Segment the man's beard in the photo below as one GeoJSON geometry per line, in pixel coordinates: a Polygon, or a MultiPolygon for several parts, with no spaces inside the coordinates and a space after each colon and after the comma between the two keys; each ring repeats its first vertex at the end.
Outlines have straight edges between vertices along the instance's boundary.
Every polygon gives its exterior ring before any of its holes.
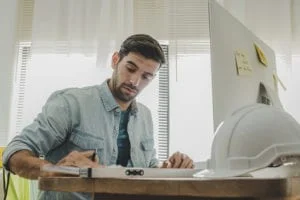
{"type": "Polygon", "coordinates": [[[128,102],[132,101],[136,97],[138,93],[138,89],[134,86],[131,84],[121,83],[123,84],[118,85],[118,79],[117,74],[115,74],[113,79],[112,80],[112,92],[115,97],[116,98],[124,102],[128,102]],[[132,89],[130,90],[135,90],[136,92],[136,94],[131,96],[132,95],[128,95],[123,92],[122,93],[122,88],[124,88],[125,87],[132,89]]]}

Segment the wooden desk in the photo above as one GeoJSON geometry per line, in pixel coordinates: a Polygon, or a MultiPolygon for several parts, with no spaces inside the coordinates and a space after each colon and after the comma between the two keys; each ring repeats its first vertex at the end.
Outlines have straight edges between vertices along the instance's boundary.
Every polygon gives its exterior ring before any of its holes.
{"type": "Polygon", "coordinates": [[[241,178],[236,178],[221,180],[208,180],[186,179],[166,179],[162,180],[156,179],[94,179],[71,177],[43,177],[39,179],[39,188],[42,190],[65,191],[74,192],[87,192],[94,193],[95,199],[146,200],[154,199],[157,200],[168,200],[207,199],[253,199],[300,200],[300,177],[284,179],[263,179],[241,178]]]}

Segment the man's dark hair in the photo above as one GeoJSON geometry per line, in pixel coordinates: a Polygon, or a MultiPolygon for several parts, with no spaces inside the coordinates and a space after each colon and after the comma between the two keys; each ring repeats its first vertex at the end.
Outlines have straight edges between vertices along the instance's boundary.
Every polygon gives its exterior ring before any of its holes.
{"type": "Polygon", "coordinates": [[[136,35],[132,35],[129,37],[123,42],[119,51],[120,60],[122,60],[124,56],[127,56],[130,52],[137,53],[138,53],[145,57],[145,58],[152,59],[160,63],[160,66],[165,63],[165,58],[164,53],[161,47],[157,41],[155,39],[148,35],[144,34],[134,34],[136,35]]]}

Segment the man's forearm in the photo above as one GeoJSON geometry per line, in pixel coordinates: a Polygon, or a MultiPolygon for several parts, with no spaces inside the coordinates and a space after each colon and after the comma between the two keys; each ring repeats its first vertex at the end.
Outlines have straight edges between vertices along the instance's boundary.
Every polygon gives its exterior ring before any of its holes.
{"type": "Polygon", "coordinates": [[[31,151],[26,150],[22,150],[13,154],[10,158],[8,164],[9,170],[22,177],[30,179],[37,179],[40,175],[40,169],[42,165],[49,164],[49,162],[48,161],[37,158],[31,151]]]}

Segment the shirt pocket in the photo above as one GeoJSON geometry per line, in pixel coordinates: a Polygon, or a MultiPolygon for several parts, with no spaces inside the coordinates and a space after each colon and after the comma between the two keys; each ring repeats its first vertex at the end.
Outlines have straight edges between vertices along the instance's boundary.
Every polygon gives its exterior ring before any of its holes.
{"type": "Polygon", "coordinates": [[[152,139],[146,139],[142,141],[141,142],[141,149],[143,153],[145,160],[146,167],[148,167],[149,166],[153,156],[155,155],[153,155],[154,145],[154,140],[152,139]]]}
{"type": "Polygon", "coordinates": [[[69,140],[69,152],[74,151],[82,151],[95,150],[97,151],[97,155],[99,159],[101,164],[103,164],[103,158],[105,157],[104,144],[105,144],[104,141],[103,137],[96,136],[82,131],[76,131],[71,134],[69,140]]]}

